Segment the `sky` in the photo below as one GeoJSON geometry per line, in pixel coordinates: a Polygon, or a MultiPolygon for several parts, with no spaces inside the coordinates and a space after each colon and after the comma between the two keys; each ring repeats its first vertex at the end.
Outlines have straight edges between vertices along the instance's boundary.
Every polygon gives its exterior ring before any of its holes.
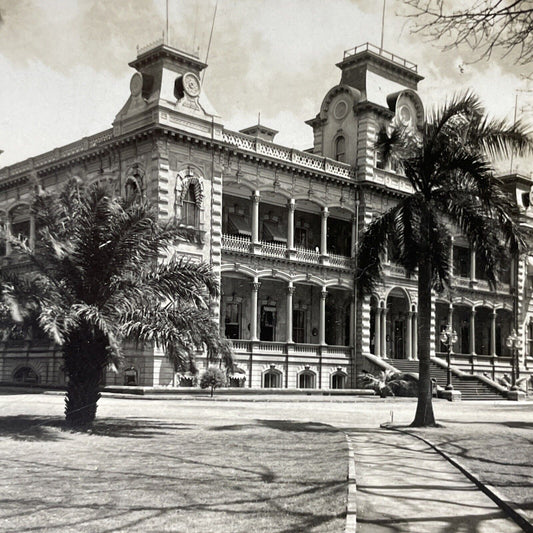
{"type": "MultiPolygon", "coordinates": [[[[312,130],[304,121],[316,116],[326,92],[340,81],[340,70],[334,65],[343,59],[343,51],[366,42],[380,45],[383,0],[217,0],[169,0],[169,42],[179,49],[198,52],[201,59],[205,61],[215,6],[217,10],[203,89],[227,128],[237,130],[256,124],[260,112],[261,123],[280,131],[275,141],[290,147],[305,149],[312,146],[312,130]]],[[[127,63],[136,58],[136,49],[160,38],[165,27],[165,0],[0,0],[0,151],[0,166],[5,166],[107,129],[129,96],[129,81],[134,71],[127,63]]],[[[472,53],[465,48],[442,52],[436,44],[411,33],[411,21],[404,16],[406,8],[401,0],[386,0],[383,48],[417,64],[419,73],[426,78],[419,84],[419,92],[427,108],[440,104],[456,92],[469,89],[477,93],[493,116],[512,120],[518,93],[518,115],[533,125],[533,91],[533,81],[526,79],[533,74],[533,66],[516,66],[511,59],[494,56],[490,61],[472,62],[472,53]]],[[[533,168],[525,161],[517,160],[514,169],[529,175],[533,168]]]]}

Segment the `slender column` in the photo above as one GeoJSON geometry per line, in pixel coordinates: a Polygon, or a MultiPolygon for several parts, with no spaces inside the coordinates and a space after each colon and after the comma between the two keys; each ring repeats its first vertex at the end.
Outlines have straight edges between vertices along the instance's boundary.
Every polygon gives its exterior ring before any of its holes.
{"type": "Polygon", "coordinates": [[[321,229],[321,256],[328,256],[327,249],[327,221],[329,214],[328,208],[324,206],[322,210],[321,229]]]}
{"type": "Polygon", "coordinates": [[[6,256],[12,255],[11,254],[12,250],[12,246],[10,240],[9,240],[12,234],[12,230],[11,221],[9,217],[6,220],[5,224],[6,238],[6,256]]]}
{"type": "Polygon", "coordinates": [[[254,191],[252,198],[252,244],[259,244],[259,211],[260,195],[259,191],[254,191]]]}
{"type": "Polygon", "coordinates": [[[294,250],[294,227],[295,205],[295,201],[292,197],[288,202],[288,227],[287,242],[287,246],[288,250],[294,250]]]}
{"type": "Polygon", "coordinates": [[[351,252],[350,256],[353,258],[356,254],[356,244],[357,246],[356,238],[357,228],[356,223],[357,225],[357,219],[355,215],[352,218],[351,248],[351,252]]]}
{"type": "Polygon", "coordinates": [[[36,238],[36,224],[35,217],[32,213],[30,216],[30,226],[29,245],[32,250],[36,249],[35,248],[36,238]]]}
{"type": "Polygon", "coordinates": [[[475,250],[471,247],[470,254],[471,261],[470,270],[470,275],[471,281],[475,281],[476,279],[476,255],[475,250]]]}
{"type": "Polygon", "coordinates": [[[413,313],[408,311],[408,315],[406,331],[406,358],[410,360],[413,358],[412,353],[412,325],[413,313]]]}
{"type": "Polygon", "coordinates": [[[258,341],[257,328],[257,323],[258,301],[258,294],[261,283],[260,285],[256,278],[252,284],[251,297],[251,317],[250,321],[251,327],[251,341],[258,341]]]}
{"type": "Polygon", "coordinates": [[[295,287],[293,286],[293,282],[289,282],[287,290],[286,309],[287,309],[286,332],[286,343],[293,343],[293,295],[295,291],[295,287]]]}
{"type": "Polygon", "coordinates": [[[413,315],[412,319],[413,335],[412,339],[413,345],[413,359],[417,360],[418,358],[418,317],[416,312],[414,312],[413,315]]]}
{"type": "Polygon", "coordinates": [[[454,238],[455,237],[451,236],[450,241],[450,248],[449,267],[450,277],[453,277],[455,273],[454,270],[454,263],[453,259],[454,255],[453,253],[454,245],[454,238]]]}
{"type": "Polygon", "coordinates": [[[493,312],[491,316],[491,353],[492,357],[497,355],[496,350],[496,324],[497,314],[496,310],[493,310],[493,312]]]}
{"type": "MultiPolygon", "coordinates": [[[[448,326],[452,331],[453,329],[453,305],[450,301],[448,311],[448,326]]],[[[451,343],[449,347],[450,353],[454,353],[454,348],[452,344],[451,343]]],[[[438,335],[435,341],[437,343],[439,343],[440,339],[439,340],[438,335]]]]}
{"type": "Polygon", "coordinates": [[[375,339],[374,337],[375,355],[379,357],[383,356],[382,355],[381,350],[381,320],[382,308],[376,308],[375,317],[375,324],[374,329],[375,339]]]}
{"type": "Polygon", "coordinates": [[[476,310],[472,308],[470,318],[470,355],[474,355],[476,354],[475,347],[475,320],[476,310]]]}
{"type": "Polygon", "coordinates": [[[326,300],[328,293],[325,287],[321,289],[320,298],[320,305],[319,328],[319,344],[324,346],[325,342],[325,318],[326,300]]]}
{"type": "Polygon", "coordinates": [[[381,331],[381,347],[382,357],[387,357],[387,319],[388,309],[383,307],[381,315],[382,324],[381,331]]]}

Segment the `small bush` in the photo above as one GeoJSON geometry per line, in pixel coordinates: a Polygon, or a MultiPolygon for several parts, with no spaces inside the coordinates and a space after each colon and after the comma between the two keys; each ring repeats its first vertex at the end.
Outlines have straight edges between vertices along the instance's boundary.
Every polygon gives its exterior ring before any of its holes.
{"type": "Polygon", "coordinates": [[[224,372],[220,368],[216,367],[210,367],[202,374],[200,381],[200,387],[203,389],[211,388],[211,397],[213,397],[214,389],[216,388],[225,386],[226,382],[226,377],[224,372]]]}

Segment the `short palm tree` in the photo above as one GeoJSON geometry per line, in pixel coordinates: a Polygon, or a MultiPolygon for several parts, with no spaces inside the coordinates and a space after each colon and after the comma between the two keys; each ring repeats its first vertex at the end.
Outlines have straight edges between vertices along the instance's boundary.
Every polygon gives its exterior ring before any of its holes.
{"type": "Polygon", "coordinates": [[[369,294],[381,278],[381,261],[385,253],[389,252],[389,258],[404,267],[408,274],[418,274],[418,301],[419,323],[418,335],[419,379],[418,404],[413,426],[435,426],[430,371],[430,323],[433,289],[440,291],[449,283],[451,242],[451,230],[455,227],[467,237],[476,251],[479,265],[483,268],[491,286],[496,285],[499,267],[504,258],[516,253],[525,243],[513,216],[516,207],[502,190],[500,181],[495,178],[490,158],[509,156],[512,152],[521,154],[532,152],[533,142],[520,124],[509,125],[504,122],[487,118],[479,99],[470,93],[456,97],[427,117],[419,132],[399,126],[384,128],[379,132],[376,147],[386,161],[394,161],[404,173],[413,190],[390,209],[371,222],[362,234],[358,254],[358,285],[361,292],[369,294]]]}
{"type": "Polygon", "coordinates": [[[163,349],[177,370],[195,370],[194,355],[197,348],[204,347],[212,358],[222,359],[227,366],[232,367],[231,343],[219,335],[219,329],[209,310],[209,299],[218,295],[217,279],[208,265],[195,263],[169,255],[180,234],[179,226],[172,222],[159,224],[156,211],[140,198],[128,200],[114,196],[108,187],[101,185],[86,186],[72,179],[59,193],[37,195],[32,206],[39,234],[39,240],[34,252],[21,241],[12,244],[31,261],[32,269],[24,274],[3,273],[4,296],[18,318],[37,312],[39,326],[57,343],[62,346],[65,370],[68,380],[65,411],[67,423],[74,428],[87,428],[95,418],[100,385],[106,368],[119,365],[122,359],[121,346],[124,340],[150,341],[163,349]]]}

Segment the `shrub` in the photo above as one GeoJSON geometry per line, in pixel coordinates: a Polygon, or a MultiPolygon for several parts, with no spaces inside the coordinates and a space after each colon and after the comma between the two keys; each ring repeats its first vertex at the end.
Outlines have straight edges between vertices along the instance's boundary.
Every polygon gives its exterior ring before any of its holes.
{"type": "Polygon", "coordinates": [[[391,370],[381,371],[377,376],[365,371],[358,375],[364,388],[373,390],[382,397],[392,396],[409,397],[416,397],[418,387],[416,378],[407,373],[397,372],[391,370]]]}
{"type": "Polygon", "coordinates": [[[202,374],[200,381],[200,387],[203,389],[211,388],[211,397],[213,397],[214,389],[216,388],[225,386],[226,382],[226,377],[224,372],[220,368],[216,367],[210,367],[202,374]]]}

